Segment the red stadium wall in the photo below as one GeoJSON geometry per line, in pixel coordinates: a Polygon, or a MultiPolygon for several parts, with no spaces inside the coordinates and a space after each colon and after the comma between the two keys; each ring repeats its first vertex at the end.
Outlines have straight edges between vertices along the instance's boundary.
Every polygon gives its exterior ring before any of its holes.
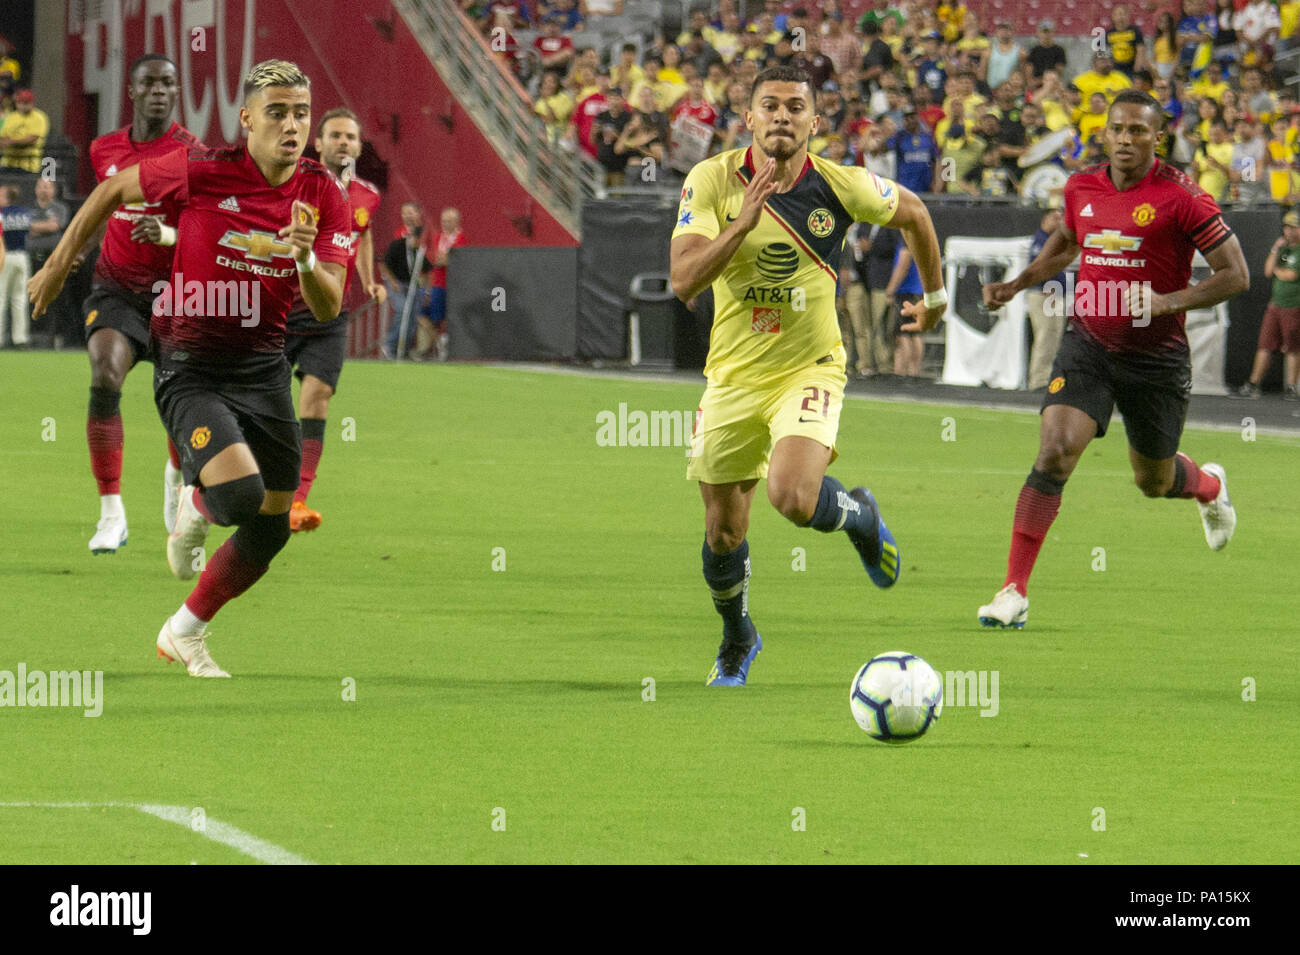
{"type": "MultiPolygon", "coordinates": [[[[241,77],[253,63],[273,57],[295,61],[311,78],[315,113],[346,105],[362,119],[368,144],[388,164],[389,181],[377,225],[377,257],[399,225],[399,204],[416,197],[436,222],[437,209],[451,204],[461,209],[463,228],[471,244],[491,246],[577,246],[576,238],[534,201],[532,237],[521,236],[509,217],[521,214],[531,198],[452,96],[409,31],[385,0],[212,0],[208,3],[184,3],[179,0],[103,0],[101,20],[76,23],[77,0],[70,0],[66,54],[67,101],[65,131],[84,157],[93,137],[130,122],[130,104],[125,95],[126,67],[144,51],[165,53],[177,63],[182,86],[177,119],[209,145],[237,143],[241,77]],[[451,132],[440,117],[452,114],[451,132]]],[[[79,185],[83,194],[93,187],[93,173],[83,160],[79,185]]]]}

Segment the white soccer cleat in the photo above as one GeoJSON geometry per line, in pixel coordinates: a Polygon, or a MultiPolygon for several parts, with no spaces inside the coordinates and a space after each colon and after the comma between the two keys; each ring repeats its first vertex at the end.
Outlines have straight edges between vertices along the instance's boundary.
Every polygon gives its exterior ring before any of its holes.
{"type": "Polygon", "coordinates": [[[178,492],[178,508],[174,527],[167,541],[167,559],[173,575],[182,580],[192,579],[196,572],[196,557],[195,550],[203,548],[211,523],[199,513],[192,500],[197,488],[185,484],[178,492]]]}
{"type": "Polygon", "coordinates": [[[978,613],[980,623],[986,627],[1016,628],[1021,630],[1027,622],[1029,603],[1027,597],[1020,594],[1012,582],[997,593],[991,603],[980,607],[978,613]]]}
{"type": "Polygon", "coordinates": [[[1224,468],[1216,463],[1208,463],[1200,469],[1204,472],[1214,475],[1220,481],[1220,491],[1216,498],[1207,504],[1197,501],[1207,542],[1211,549],[1217,551],[1223,549],[1231,539],[1235,531],[1236,521],[1235,510],[1228,495],[1224,468]]]}
{"type": "Polygon", "coordinates": [[[93,555],[114,553],[121,547],[126,545],[128,538],[128,530],[125,515],[104,516],[98,521],[96,533],[89,542],[88,546],[93,555]]]}
{"type": "Polygon", "coordinates": [[[164,522],[166,531],[169,535],[174,531],[179,502],[178,493],[183,484],[183,479],[181,470],[174,467],[169,459],[165,462],[164,481],[164,522]]]}
{"type": "Polygon", "coordinates": [[[205,632],[194,636],[180,636],[174,633],[170,625],[171,618],[168,618],[160,632],[156,642],[158,657],[169,662],[178,661],[184,663],[191,677],[229,678],[230,674],[219,667],[211,657],[206,647],[206,640],[209,635],[205,632]]]}

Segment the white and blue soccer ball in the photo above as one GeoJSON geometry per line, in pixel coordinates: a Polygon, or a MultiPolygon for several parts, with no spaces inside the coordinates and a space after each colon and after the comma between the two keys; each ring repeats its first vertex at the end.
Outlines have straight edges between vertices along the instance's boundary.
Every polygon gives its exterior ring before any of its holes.
{"type": "Polygon", "coordinates": [[[850,696],[851,711],[858,725],[873,738],[888,743],[907,743],[924,735],[941,714],[943,705],[943,679],[923,658],[903,651],[889,651],[874,657],[861,667],[853,679],[850,696]]]}

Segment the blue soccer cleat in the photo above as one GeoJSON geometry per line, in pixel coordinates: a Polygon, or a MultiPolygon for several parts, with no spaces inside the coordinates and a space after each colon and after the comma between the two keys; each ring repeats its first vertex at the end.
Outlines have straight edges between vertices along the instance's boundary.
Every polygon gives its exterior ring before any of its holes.
{"type": "Polygon", "coordinates": [[[850,492],[850,496],[875,516],[877,533],[871,538],[861,539],[849,535],[859,553],[867,573],[876,587],[889,588],[895,584],[901,574],[901,559],[898,545],[885,523],[873,496],[868,489],[857,487],[850,492]]]}
{"type": "Polygon", "coordinates": [[[745,686],[750,666],[763,647],[761,636],[756,632],[753,644],[745,644],[724,640],[720,646],[716,660],[706,679],[706,686],[745,686]]]}

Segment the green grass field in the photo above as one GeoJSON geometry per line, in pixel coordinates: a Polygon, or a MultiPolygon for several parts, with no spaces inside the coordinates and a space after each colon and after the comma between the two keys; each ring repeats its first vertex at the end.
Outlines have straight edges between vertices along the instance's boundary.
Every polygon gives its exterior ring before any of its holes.
{"type": "Polygon", "coordinates": [[[758,494],[753,518],[751,610],[767,644],[743,690],[704,688],[721,629],[701,577],[702,508],[678,447],[598,447],[596,417],[604,409],[694,409],[700,386],[474,367],[349,364],[335,401],[313,504],[326,515],[322,530],[294,538],[260,583],[216,617],[210,649],[234,680],[196,680],[154,658],[154,636],[191,589],[167,572],[160,509],[164,437],[152,404],[148,365],[128,379],[123,404],[129,545],[116,555],[92,557],[86,547],[99,512],[83,434],[89,372],[84,354],[0,355],[1,670],[103,670],[103,715],[65,708],[0,708],[0,863],[235,863],[257,858],[215,837],[229,827],[311,862],[1253,863],[1294,861],[1300,787],[1295,584],[1297,439],[1189,430],[1183,449],[1226,466],[1241,524],[1228,550],[1209,552],[1192,502],[1145,500],[1132,484],[1121,427],[1087,451],[1032,579],[1030,625],[1023,631],[981,631],[974,613],[1002,584],[1014,499],[1036,451],[1036,416],[965,408],[847,401],[832,475],[873,488],[903,551],[903,579],[890,593],[872,588],[847,540],[787,525],[758,494]],[[903,748],[874,743],[855,726],[847,702],[850,679],[870,655],[895,648],[921,654],[940,671],[998,671],[998,713],[949,704],[928,737],[903,748]],[[202,809],[207,827],[138,812],[137,804],[202,809]],[[1242,701],[1248,677],[1258,699],[1242,701]]]}

